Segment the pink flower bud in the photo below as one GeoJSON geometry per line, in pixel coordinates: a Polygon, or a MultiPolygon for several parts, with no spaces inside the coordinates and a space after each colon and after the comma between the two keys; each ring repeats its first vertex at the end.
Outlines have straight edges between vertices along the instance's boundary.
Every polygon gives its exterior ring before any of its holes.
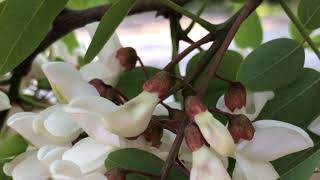
{"type": "Polygon", "coordinates": [[[197,150],[203,146],[205,144],[203,138],[199,129],[196,125],[192,124],[190,124],[186,127],[185,132],[185,140],[187,145],[190,149],[192,152],[197,150]]]}
{"type": "Polygon", "coordinates": [[[153,123],[151,122],[148,127],[143,134],[143,135],[148,142],[150,142],[152,146],[159,148],[161,144],[161,139],[163,135],[163,128],[158,124],[153,123]]]}
{"type": "Polygon", "coordinates": [[[144,91],[151,92],[149,93],[154,93],[154,92],[158,93],[158,97],[161,99],[166,95],[169,90],[171,86],[171,78],[169,73],[164,71],[162,71],[158,73],[145,82],[143,86],[144,91]]]}
{"type": "Polygon", "coordinates": [[[231,83],[228,89],[225,94],[224,98],[226,106],[233,112],[236,108],[240,109],[244,106],[246,105],[246,90],[244,86],[239,82],[234,82],[236,83],[231,83]]]}
{"type": "Polygon", "coordinates": [[[124,47],[126,48],[121,48],[117,50],[116,57],[121,65],[127,70],[129,70],[133,69],[136,65],[136,63],[139,58],[134,48],[130,47],[124,47]]]}
{"type": "Polygon", "coordinates": [[[114,168],[105,173],[105,175],[108,179],[109,180],[125,180],[126,178],[127,172],[125,170],[118,168],[114,168]]]}
{"type": "Polygon", "coordinates": [[[255,130],[252,124],[252,123],[246,116],[242,115],[232,115],[229,117],[230,119],[228,126],[228,129],[230,133],[233,138],[235,143],[238,143],[240,139],[248,140],[252,140],[253,136],[254,136],[255,130]]]}
{"type": "Polygon", "coordinates": [[[188,116],[192,119],[194,119],[194,116],[202,112],[203,112],[207,111],[207,107],[203,104],[199,98],[195,96],[191,96],[187,98],[185,104],[186,112],[188,116]]]}

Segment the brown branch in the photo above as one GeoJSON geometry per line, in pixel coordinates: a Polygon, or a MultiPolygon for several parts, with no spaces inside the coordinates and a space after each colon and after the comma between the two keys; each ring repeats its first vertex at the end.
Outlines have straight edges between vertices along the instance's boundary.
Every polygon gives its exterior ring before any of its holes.
{"type": "Polygon", "coordinates": [[[223,59],[224,55],[233,39],[240,26],[245,19],[261,4],[263,0],[247,0],[245,4],[238,14],[231,26],[230,28],[227,32],[225,37],[221,45],[217,51],[212,59],[211,64],[210,64],[208,69],[209,69],[207,74],[198,88],[198,91],[197,96],[202,97],[206,91],[208,87],[209,82],[213,76],[214,76],[217,71],[221,61],[223,59]]]}

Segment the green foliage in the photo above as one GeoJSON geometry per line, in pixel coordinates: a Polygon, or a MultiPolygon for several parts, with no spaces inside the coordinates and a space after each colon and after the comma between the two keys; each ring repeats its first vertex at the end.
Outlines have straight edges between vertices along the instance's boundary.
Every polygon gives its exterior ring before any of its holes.
{"type": "Polygon", "coordinates": [[[302,45],[292,40],[283,38],[270,41],[260,46],[247,56],[241,66],[238,73],[237,78],[240,81],[249,89],[255,91],[272,90],[280,88],[285,86],[295,80],[302,70],[304,63],[305,56],[304,51],[302,45]]]}
{"type": "Polygon", "coordinates": [[[100,5],[110,3],[112,3],[116,0],[69,0],[68,4],[66,5],[69,7],[75,9],[83,9],[92,7],[100,5]]]}
{"type": "Polygon", "coordinates": [[[3,180],[11,180],[12,178],[5,175],[3,171],[3,167],[5,163],[10,161],[10,159],[2,159],[4,160],[0,160],[0,179],[3,180]]]}
{"type": "Polygon", "coordinates": [[[50,28],[50,26],[55,17],[59,14],[64,7],[68,0],[30,0],[26,1],[16,0],[5,1],[5,5],[1,13],[0,20],[0,38],[2,42],[6,42],[0,44],[0,74],[6,73],[10,71],[30,55],[36,48],[40,44],[41,40],[45,37],[50,28]]]}
{"type": "MultiPolygon", "coordinates": [[[[296,27],[291,21],[289,24],[289,33],[292,39],[296,40],[298,42],[303,42],[304,40],[304,39],[301,35],[301,34],[296,27]]],[[[313,31],[310,30],[307,30],[309,34],[313,31]]]]}
{"type": "Polygon", "coordinates": [[[263,32],[262,27],[259,16],[256,12],[253,12],[242,24],[235,37],[235,41],[236,45],[242,48],[255,48],[259,46],[262,42],[263,38],[263,32]]]}
{"type": "Polygon", "coordinates": [[[2,141],[0,144],[0,160],[3,159],[13,156],[17,155],[25,151],[28,145],[27,141],[19,135],[14,135],[4,140],[0,140],[2,141]]]}
{"type": "MultiPolygon", "coordinates": [[[[156,156],[148,152],[142,150],[131,148],[127,148],[129,149],[123,149],[115,151],[109,154],[109,155],[105,161],[105,165],[107,169],[118,168],[122,168],[132,170],[136,170],[149,173],[156,174],[160,174],[160,171],[163,165],[164,165],[164,161],[162,160],[156,156]]],[[[175,168],[172,168],[169,173],[168,180],[186,180],[189,178],[183,174],[175,168]]],[[[145,179],[150,179],[146,177],[144,178],[143,178],[139,175],[137,175],[133,176],[129,174],[126,179],[128,180],[145,179]]]]}
{"type": "Polygon", "coordinates": [[[69,53],[71,53],[71,54],[75,51],[73,50],[80,46],[78,41],[76,37],[74,32],[72,32],[68,34],[62,38],[62,40],[66,45],[68,49],[69,53]]]}
{"type": "MultiPolygon", "coordinates": [[[[237,72],[243,60],[243,57],[238,52],[228,50],[230,51],[227,51],[217,72],[219,75],[223,77],[231,80],[235,80],[237,72]]],[[[228,86],[228,83],[214,77],[209,83],[208,89],[206,94],[204,96],[203,101],[208,105],[215,105],[219,97],[224,93],[228,86]]],[[[204,56],[205,52],[201,52],[197,54],[189,61],[189,62],[187,66],[187,75],[191,73],[193,68],[196,66],[198,61],[204,56]]],[[[201,76],[199,79],[201,80],[201,76]]]]}
{"type": "Polygon", "coordinates": [[[320,27],[320,0],[301,0],[298,7],[298,15],[300,19],[300,20],[305,27],[309,29],[315,29],[319,27],[320,27]]]}
{"type": "MultiPolygon", "coordinates": [[[[138,67],[130,71],[124,72],[121,76],[117,86],[117,88],[127,96],[129,97],[127,98],[132,98],[136,96],[140,93],[141,93],[143,89],[142,90],[143,85],[146,80],[143,70],[141,67],[138,67]]],[[[153,75],[160,71],[160,69],[158,69],[150,67],[146,67],[146,69],[151,77],[153,75]]]]}
{"type": "Polygon", "coordinates": [[[100,51],[115,31],[122,21],[127,15],[130,10],[135,3],[135,0],[120,0],[116,3],[112,6],[106,13],[103,17],[95,33],[91,43],[86,54],[83,60],[87,63],[91,62],[93,59],[100,51]]]}

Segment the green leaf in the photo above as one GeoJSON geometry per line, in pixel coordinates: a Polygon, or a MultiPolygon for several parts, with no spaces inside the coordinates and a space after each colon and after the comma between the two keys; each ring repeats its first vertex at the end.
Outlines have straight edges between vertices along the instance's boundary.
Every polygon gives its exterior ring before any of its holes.
{"type": "MultiPolygon", "coordinates": [[[[117,168],[121,168],[141,171],[154,174],[160,174],[161,169],[164,163],[165,162],[156,156],[148,152],[142,150],[131,148],[126,148],[128,149],[123,149],[115,151],[109,154],[109,155],[105,161],[105,165],[107,169],[117,168]]],[[[183,174],[176,169],[177,168],[172,168],[169,173],[167,180],[186,180],[189,178],[183,174]]],[[[142,179],[140,178],[136,178],[139,176],[135,175],[135,178],[129,177],[125,178],[130,180],[137,179],[142,179]]],[[[150,178],[146,178],[144,179],[148,179],[150,178]]]]}
{"type": "MultiPolygon", "coordinates": [[[[303,42],[304,40],[304,38],[303,38],[298,30],[295,25],[291,22],[289,24],[289,33],[292,39],[296,40],[298,42],[303,42]]],[[[309,34],[313,31],[309,30],[306,29],[309,34]]]]}
{"type": "Polygon", "coordinates": [[[298,7],[298,16],[300,20],[305,27],[309,29],[315,29],[319,27],[320,27],[320,1],[318,0],[301,0],[298,7]]]}
{"type": "Polygon", "coordinates": [[[295,80],[302,70],[303,68],[305,56],[304,51],[302,45],[290,39],[282,38],[273,40],[261,45],[248,55],[245,60],[242,64],[237,75],[237,79],[245,85],[249,89],[253,91],[273,90],[287,85],[295,80]]]}
{"type": "Polygon", "coordinates": [[[74,53],[74,49],[75,49],[79,47],[80,47],[79,43],[76,37],[74,32],[72,32],[68,34],[62,38],[62,40],[66,45],[68,49],[69,53],[73,54],[74,53]]]}
{"type": "Polygon", "coordinates": [[[98,54],[105,44],[109,39],[126,16],[135,3],[135,0],[120,0],[112,6],[106,13],[103,17],[94,35],[90,45],[84,59],[86,63],[88,63],[92,61],[94,57],[98,54]]]}
{"type": "Polygon", "coordinates": [[[253,12],[242,24],[235,37],[235,44],[241,48],[255,48],[259,46],[262,42],[263,38],[263,32],[262,27],[259,16],[258,15],[256,12],[253,12]]]}
{"type": "Polygon", "coordinates": [[[27,141],[23,139],[20,135],[14,135],[4,140],[1,140],[0,147],[0,160],[3,159],[13,156],[17,155],[25,151],[28,145],[27,141]]]}
{"type": "MultiPolygon", "coordinates": [[[[144,83],[146,80],[143,70],[141,67],[138,67],[134,69],[133,70],[124,72],[120,77],[120,79],[116,87],[130,99],[136,96],[140,93],[142,92],[143,88],[142,88],[144,83]]],[[[160,71],[160,69],[150,67],[146,67],[146,69],[151,77],[153,75],[160,71]]]]}
{"type": "Polygon", "coordinates": [[[92,7],[108,3],[111,3],[115,1],[116,0],[69,0],[68,4],[66,5],[69,7],[75,9],[83,9],[92,7]]]}
{"type": "Polygon", "coordinates": [[[0,38],[2,43],[0,43],[0,74],[6,73],[10,71],[25,59],[35,50],[42,40],[46,35],[50,28],[51,24],[56,16],[61,12],[68,0],[29,0],[25,1],[17,0],[10,0],[6,1],[5,5],[1,13],[0,20],[0,38]]]}
{"type": "MultiPolygon", "coordinates": [[[[243,57],[237,52],[228,50],[225,55],[217,72],[219,75],[230,80],[235,80],[237,72],[243,60],[243,57]]],[[[207,92],[204,96],[203,100],[205,104],[210,105],[210,106],[215,105],[219,97],[224,93],[228,86],[228,84],[227,83],[216,78],[213,78],[209,83],[208,89],[207,92]]],[[[204,56],[205,52],[201,52],[197,54],[189,61],[189,62],[187,66],[187,75],[191,73],[192,69],[196,67],[198,61],[204,56]]],[[[199,79],[201,80],[201,76],[199,79]]]]}

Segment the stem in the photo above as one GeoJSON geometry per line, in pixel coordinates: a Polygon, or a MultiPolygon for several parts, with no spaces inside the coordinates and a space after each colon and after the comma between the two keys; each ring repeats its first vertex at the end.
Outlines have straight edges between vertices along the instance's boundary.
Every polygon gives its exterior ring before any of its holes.
{"type": "Polygon", "coordinates": [[[320,52],[316,45],[312,40],[309,35],[309,34],[304,27],[304,25],[296,18],[294,14],[288,6],[284,0],[281,0],[279,1],[282,8],[285,12],[289,18],[293,23],[296,27],[301,35],[307,42],[317,56],[320,61],[320,52]]]}
{"type": "Polygon", "coordinates": [[[175,3],[170,0],[161,0],[162,3],[170,8],[171,8],[177,12],[178,12],[188,17],[199,24],[210,32],[213,32],[216,28],[216,26],[203,19],[196,15],[192,13],[175,3]]]}
{"type": "Polygon", "coordinates": [[[150,77],[148,72],[147,69],[146,69],[144,64],[140,57],[139,56],[138,60],[144,73],[146,79],[150,79],[148,78],[150,77]]]}
{"type": "Polygon", "coordinates": [[[262,3],[262,0],[247,0],[245,4],[241,10],[240,11],[235,20],[228,31],[227,30],[226,35],[221,45],[217,51],[212,59],[208,69],[208,74],[207,74],[198,88],[198,92],[197,95],[198,97],[202,97],[205,93],[208,87],[209,82],[211,79],[216,73],[220,64],[221,60],[223,59],[224,55],[228,48],[235,35],[243,21],[262,3]]]}
{"type": "MultiPolygon", "coordinates": [[[[199,18],[200,16],[203,12],[207,6],[208,2],[208,0],[205,0],[198,11],[197,12],[196,14],[199,18]]],[[[194,26],[196,22],[193,20],[192,21],[188,27],[186,28],[184,32],[187,34],[191,31],[194,26]]]]}

